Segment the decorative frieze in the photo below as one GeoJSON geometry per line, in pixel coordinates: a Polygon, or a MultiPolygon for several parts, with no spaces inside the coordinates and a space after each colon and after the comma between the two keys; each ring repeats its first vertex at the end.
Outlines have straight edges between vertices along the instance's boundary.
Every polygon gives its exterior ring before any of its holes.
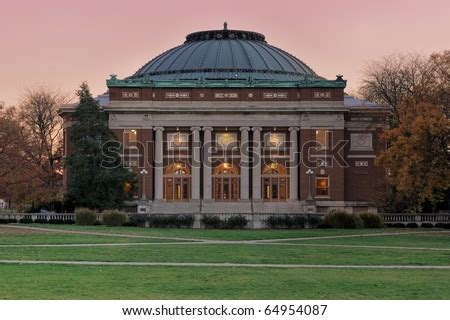
{"type": "Polygon", "coordinates": [[[165,94],[165,98],[168,99],[189,99],[190,95],[189,92],[166,92],[165,94]]]}
{"type": "Polygon", "coordinates": [[[124,167],[130,168],[128,167],[137,167],[138,165],[138,161],[136,160],[125,160],[123,161],[124,167]]]}
{"type": "Polygon", "coordinates": [[[368,161],[364,160],[358,160],[360,161],[355,161],[355,167],[368,167],[368,161]]]}
{"type": "Polygon", "coordinates": [[[139,99],[140,95],[139,96],[139,91],[122,91],[122,98],[127,99],[139,99]]]}
{"type": "Polygon", "coordinates": [[[314,94],[314,98],[317,99],[331,99],[331,92],[329,91],[315,91],[314,94]]]}
{"type": "Polygon", "coordinates": [[[237,99],[238,97],[238,93],[234,92],[228,93],[223,93],[217,92],[219,93],[215,93],[214,97],[217,99],[237,99]]]}
{"type": "Polygon", "coordinates": [[[263,94],[263,98],[266,99],[287,99],[288,95],[287,92],[264,92],[263,94]]]}

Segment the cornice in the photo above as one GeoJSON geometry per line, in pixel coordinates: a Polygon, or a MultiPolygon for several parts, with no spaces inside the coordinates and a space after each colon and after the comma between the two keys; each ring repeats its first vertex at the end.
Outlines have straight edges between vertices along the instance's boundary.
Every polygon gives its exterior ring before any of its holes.
{"type": "Polygon", "coordinates": [[[346,88],[346,80],[328,80],[310,76],[305,76],[304,80],[294,81],[257,80],[250,78],[246,80],[207,80],[202,78],[198,80],[152,80],[151,78],[125,79],[117,79],[117,75],[111,75],[111,78],[106,81],[107,86],[111,88],[116,87],[143,88],[153,87],[156,88],[346,88]]]}

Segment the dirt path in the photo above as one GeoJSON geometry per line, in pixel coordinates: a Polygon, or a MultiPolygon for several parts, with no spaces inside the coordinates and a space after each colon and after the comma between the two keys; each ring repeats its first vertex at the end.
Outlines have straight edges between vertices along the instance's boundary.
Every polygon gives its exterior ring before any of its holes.
{"type": "Polygon", "coordinates": [[[253,240],[246,241],[249,242],[270,243],[273,242],[292,241],[315,240],[335,239],[344,238],[372,237],[383,236],[398,236],[402,235],[425,234],[434,234],[438,233],[442,234],[442,233],[450,235],[450,231],[413,231],[409,232],[395,232],[373,233],[361,234],[341,235],[327,236],[311,237],[291,238],[275,239],[253,240]]]}
{"type": "Polygon", "coordinates": [[[36,227],[13,225],[0,225],[0,228],[10,228],[28,230],[37,231],[41,231],[58,233],[75,234],[79,234],[101,236],[118,237],[131,238],[154,239],[166,240],[189,241],[211,241],[213,240],[197,239],[188,238],[170,237],[154,236],[150,236],[131,234],[107,233],[91,231],[81,231],[73,230],[57,229],[41,227],[36,227]]]}
{"type": "MultiPolygon", "coordinates": [[[[57,229],[41,227],[36,227],[13,225],[0,225],[0,228],[10,228],[24,230],[61,233],[102,236],[128,238],[151,239],[167,240],[189,242],[208,244],[276,244],[280,245],[287,241],[301,241],[318,240],[365,237],[395,236],[421,234],[446,234],[450,235],[450,231],[433,231],[389,232],[375,233],[359,234],[341,235],[293,238],[249,240],[219,240],[195,238],[169,237],[157,236],[151,236],[131,234],[107,233],[91,231],[83,231],[73,230],[57,229]]],[[[292,243],[288,244],[286,242],[285,245],[307,245],[292,243]]],[[[348,246],[346,245],[320,245],[323,246],[348,246]]],[[[400,249],[408,249],[408,247],[396,247],[400,249]]],[[[378,246],[379,249],[384,247],[378,246]]],[[[389,249],[393,247],[385,247],[389,249]]],[[[424,250],[429,248],[423,248],[424,250]]]]}
{"type": "Polygon", "coordinates": [[[231,263],[197,263],[193,262],[189,263],[169,262],[114,262],[92,261],[48,261],[44,260],[40,261],[34,260],[0,260],[0,264],[27,264],[34,265],[38,264],[57,265],[75,265],[98,266],[159,266],[182,267],[234,267],[257,268],[280,268],[289,269],[312,268],[318,269],[331,268],[360,269],[435,269],[450,270],[450,265],[441,266],[429,265],[319,265],[297,264],[253,264],[231,263]]]}
{"type": "Polygon", "coordinates": [[[70,247],[115,247],[138,246],[167,245],[206,245],[211,244],[215,245],[219,244],[226,245],[234,245],[238,244],[253,245],[263,245],[286,246],[319,247],[344,248],[351,248],[393,250],[404,250],[427,251],[450,251],[450,248],[416,247],[387,246],[365,245],[323,244],[287,243],[267,242],[254,242],[250,243],[246,242],[226,241],[218,241],[210,242],[206,241],[198,242],[184,241],[186,242],[141,242],[119,243],[87,243],[65,244],[12,244],[0,245],[0,248],[45,248],[70,247]]]}

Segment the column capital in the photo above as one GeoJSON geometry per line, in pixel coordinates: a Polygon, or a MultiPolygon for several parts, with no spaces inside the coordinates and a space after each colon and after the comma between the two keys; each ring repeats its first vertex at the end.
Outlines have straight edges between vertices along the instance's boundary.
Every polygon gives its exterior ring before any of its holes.
{"type": "Polygon", "coordinates": [[[202,130],[205,131],[213,131],[214,130],[213,127],[203,127],[202,130]]]}
{"type": "Polygon", "coordinates": [[[239,129],[241,132],[244,131],[250,131],[250,127],[240,127],[239,129]]]}
{"type": "Polygon", "coordinates": [[[191,127],[190,130],[192,132],[196,131],[200,131],[201,129],[201,127],[191,127]]]}
{"type": "Polygon", "coordinates": [[[258,131],[262,131],[262,127],[252,127],[252,131],[255,131],[253,132],[258,131]]]}
{"type": "Polygon", "coordinates": [[[299,131],[299,127],[289,127],[289,129],[287,130],[292,131],[299,131]]]}
{"type": "Polygon", "coordinates": [[[154,131],[158,131],[158,130],[162,132],[163,130],[164,132],[164,127],[154,127],[153,129],[154,131]]]}

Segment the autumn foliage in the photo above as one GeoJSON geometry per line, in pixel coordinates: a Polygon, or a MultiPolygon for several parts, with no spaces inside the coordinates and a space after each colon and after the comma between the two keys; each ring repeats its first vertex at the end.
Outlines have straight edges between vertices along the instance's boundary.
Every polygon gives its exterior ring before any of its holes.
{"type": "Polygon", "coordinates": [[[389,181],[408,203],[408,211],[417,212],[422,210],[422,204],[426,201],[435,202],[439,200],[438,195],[446,191],[450,186],[450,173],[447,152],[447,139],[449,123],[443,112],[441,107],[423,102],[418,103],[410,102],[405,102],[398,107],[399,123],[398,127],[387,130],[383,136],[388,142],[389,147],[378,159],[378,163],[386,167],[389,173],[389,181]]]}

